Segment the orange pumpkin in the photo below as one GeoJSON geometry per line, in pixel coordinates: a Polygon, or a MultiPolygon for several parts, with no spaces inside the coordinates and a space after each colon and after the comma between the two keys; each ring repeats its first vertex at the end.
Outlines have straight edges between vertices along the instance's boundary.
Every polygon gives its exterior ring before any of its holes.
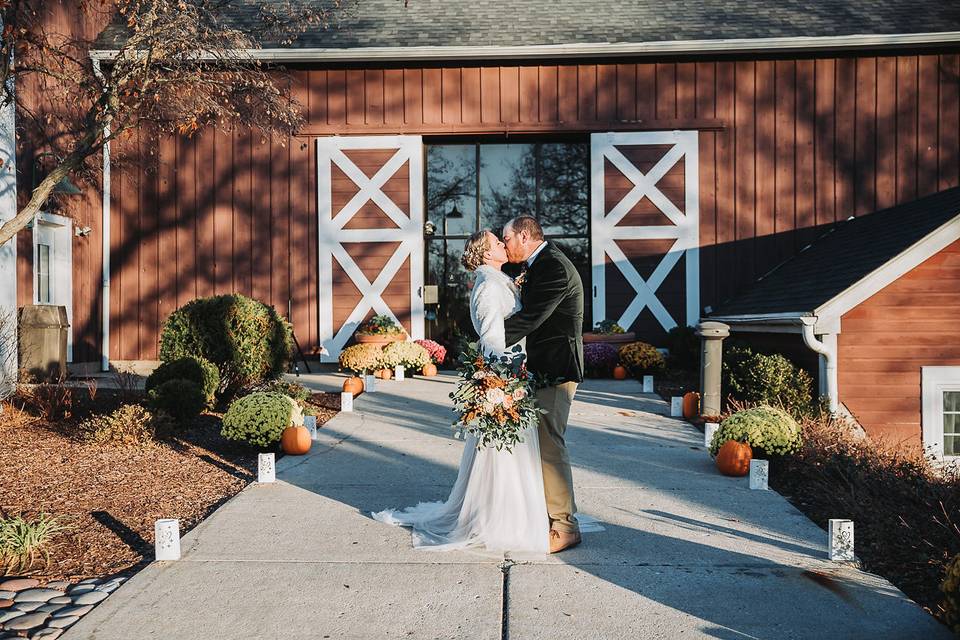
{"type": "Polygon", "coordinates": [[[687,393],[683,397],[682,408],[683,418],[690,419],[696,418],[699,414],[700,404],[700,394],[692,391],[687,393]]]}
{"type": "Polygon", "coordinates": [[[284,452],[290,455],[302,455],[306,453],[310,450],[312,442],[310,436],[309,430],[303,426],[289,426],[282,432],[281,441],[281,445],[284,452]]]}
{"type": "Polygon", "coordinates": [[[613,370],[613,375],[614,379],[621,380],[626,379],[628,373],[626,368],[618,364],[613,370]]]}
{"type": "Polygon", "coordinates": [[[436,376],[438,371],[437,367],[434,363],[429,363],[424,365],[421,372],[423,376],[428,377],[436,376]]]}
{"type": "Polygon", "coordinates": [[[377,370],[376,375],[379,379],[387,380],[391,379],[392,375],[392,369],[383,369],[377,370]]]}
{"type": "Polygon", "coordinates": [[[354,376],[345,380],[342,387],[343,391],[351,393],[355,396],[359,395],[364,389],[364,384],[361,378],[354,376]]]}
{"type": "Polygon", "coordinates": [[[723,444],[718,452],[716,459],[716,463],[718,468],[722,474],[730,476],[746,476],[749,472],[750,462],[752,458],[752,448],[748,443],[744,443],[734,440],[729,440],[723,444]]]}

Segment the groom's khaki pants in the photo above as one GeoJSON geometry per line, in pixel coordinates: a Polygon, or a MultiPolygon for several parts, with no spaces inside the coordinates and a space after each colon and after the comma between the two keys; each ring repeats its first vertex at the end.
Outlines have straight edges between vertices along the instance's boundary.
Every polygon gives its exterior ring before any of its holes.
{"type": "Polygon", "coordinates": [[[547,413],[541,415],[538,429],[546,503],[552,529],[566,533],[578,532],[579,528],[574,515],[576,511],[571,469],[564,438],[572,402],[577,386],[576,382],[568,382],[559,385],[542,388],[536,392],[538,403],[547,413]]]}

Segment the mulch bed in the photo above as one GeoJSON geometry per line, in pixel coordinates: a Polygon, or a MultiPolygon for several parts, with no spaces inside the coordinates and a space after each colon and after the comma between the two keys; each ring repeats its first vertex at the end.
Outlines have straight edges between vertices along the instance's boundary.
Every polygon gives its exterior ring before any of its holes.
{"type": "MultiPolygon", "coordinates": [[[[132,570],[153,560],[154,520],[161,518],[179,518],[182,535],[256,478],[257,451],[226,440],[220,434],[220,416],[209,412],[181,428],[175,437],[167,437],[148,447],[132,447],[86,444],[77,440],[72,432],[79,419],[93,410],[103,411],[119,404],[119,398],[101,390],[94,404],[60,416],[36,417],[36,411],[22,411],[20,403],[6,404],[0,420],[0,509],[4,515],[34,516],[43,512],[65,518],[72,528],[55,536],[48,548],[49,562],[39,561],[32,569],[19,573],[47,579],[79,579],[111,575],[132,570]]],[[[339,394],[318,394],[311,398],[320,426],[339,411],[339,394]]]]}

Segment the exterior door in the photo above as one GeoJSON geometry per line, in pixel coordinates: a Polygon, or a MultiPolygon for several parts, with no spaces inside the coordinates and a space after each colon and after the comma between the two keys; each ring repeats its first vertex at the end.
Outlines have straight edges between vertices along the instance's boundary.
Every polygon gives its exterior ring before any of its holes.
{"type": "Polygon", "coordinates": [[[323,361],[335,361],[359,324],[374,314],[389,315],[415,339],[423,337],[424,311],[422,297],[423,273],[423,171],[422,142],[419,136],[323,137],[317,140],[319,273],[319,339],[328,352],[323,361]]]}
{"type": "Polygon", "coordinates": [[[610,320],[638,333],[638,338],[662,347],[665,333],[679,324],[694,325],[699,319],[699,286],[698,137],[695,131],[595,133],[591,137],[591,258],[593,278],[593,321],[610,320]]]}
{"type": "Polygon", "coordinates": [[[73,362],[72,321],[72,280],[73,274],[72,261],[73,224],[71,219],[60,215],[41,212],[35,217],[33,231],[33,303],[38,304],[65,306],[70,327],[67,332],[67,362],[73,362]]]}

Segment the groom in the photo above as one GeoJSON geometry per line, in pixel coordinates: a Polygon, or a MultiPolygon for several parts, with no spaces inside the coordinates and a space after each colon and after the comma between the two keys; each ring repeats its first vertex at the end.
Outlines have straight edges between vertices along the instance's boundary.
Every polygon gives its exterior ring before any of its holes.
{"type": "Polygon", "coordinates": [[[539,437],[545,494],[550,523],[550,553],[557,553],[580,543],[581,537],[577,521],[571,470],[564,437],[572,402],[578,383],[583,380],[583,353],[582,332],[584,296],[581,280],[572,263],[558,248],[544,240],[542,228],[535,218],[523,215],[510,220],[503,229],[503,238],[509,262],[521,265],[523,277],[520,285],[522,309],[505,321],[506,344],[514,344],[526,337],[527,367],[532,372],[546,377],[549,385],[536,393],[538,404],[548,412],[540,416],[539,437]]]}

